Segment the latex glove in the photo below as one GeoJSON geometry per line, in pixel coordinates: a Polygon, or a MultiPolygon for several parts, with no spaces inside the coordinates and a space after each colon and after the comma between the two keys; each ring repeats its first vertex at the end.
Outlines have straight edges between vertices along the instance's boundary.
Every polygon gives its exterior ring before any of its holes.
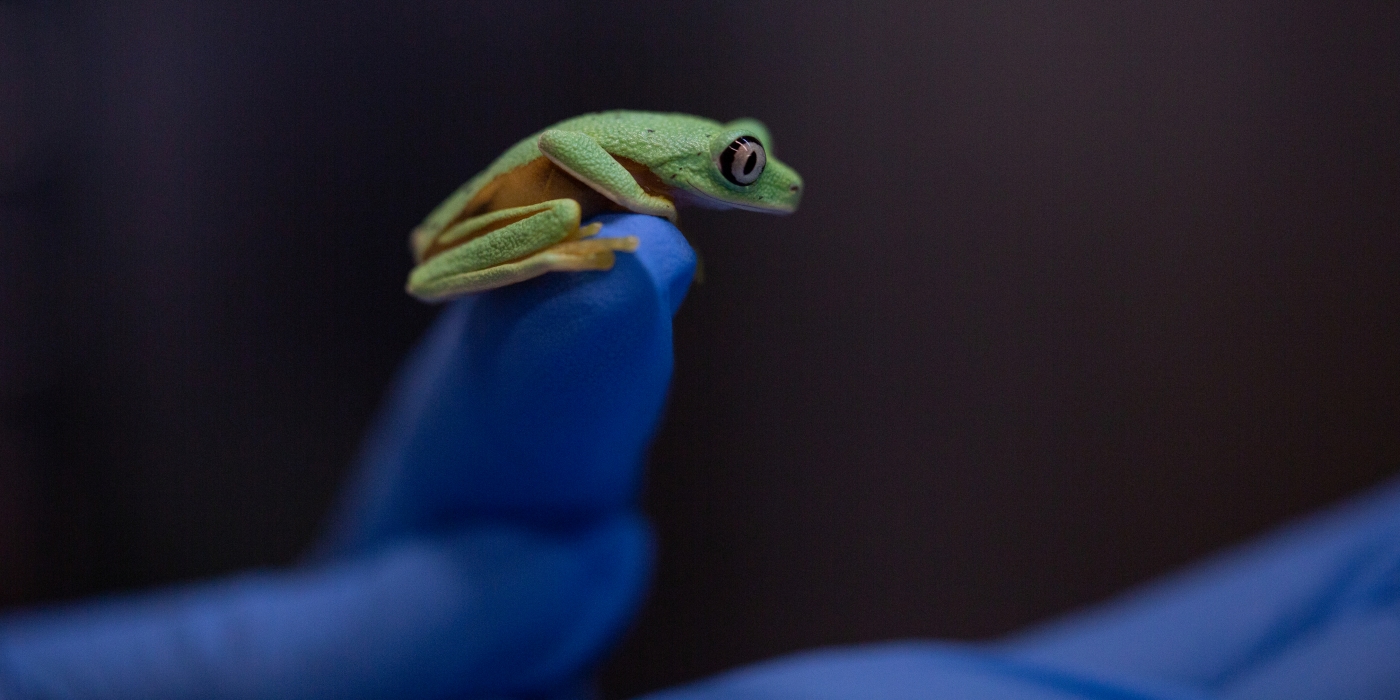
{"type": "Polygon", "coordinates": [[[448,307],[407,362],[363,453],[358,476],[317,559],[297,570],[246,575],[226,581],[13,616],[0,622],[0,698],[424,698],[569,694],[611,643],[641,600],[649,568],[649,534],[635,510],[643,453],[658,422],[672,367],[670,318],[684,296],[694,268],[694,256],[676,229],[658,217],[606,216],[603,236],[638,235],[638,253],[620,256],[610,273],[555,274],[461,300],[448,307]]]}
{"type": "Polygon", "coordinates": [[[1236,700],[1394,700],[1400,697],[1400,480],[1374,492],[1116,600],[994,644],[966,645],[908,642],[810,652],[735,671],[689,687],[648,696],[647,700],[775,699],[780,698],[889,700],[950,698],[1018,700],[1080,698],[1126,699],[1213,698],[1236,700]]]}

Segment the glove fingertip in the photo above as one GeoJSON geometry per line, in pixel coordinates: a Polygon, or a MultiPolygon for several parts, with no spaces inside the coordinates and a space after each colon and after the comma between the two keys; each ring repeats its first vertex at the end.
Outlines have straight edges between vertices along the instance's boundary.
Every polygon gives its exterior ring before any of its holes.
{"type": "Polygon", "coordinates": [[[681,232],[670,222],[658,217],[635,214],[607,214],[594,219],[604,226],[601,237],[636,236],[641,243],[634,254],[647,271],[673,316],[685,297],[695,273],[697,257],[681,232]]]}

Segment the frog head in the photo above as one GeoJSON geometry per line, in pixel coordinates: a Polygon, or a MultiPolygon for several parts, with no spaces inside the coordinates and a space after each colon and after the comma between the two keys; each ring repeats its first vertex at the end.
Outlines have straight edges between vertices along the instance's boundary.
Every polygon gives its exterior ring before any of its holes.
{"type": "Polygon", "coordinates": [[[802,195],[802,179],[794,170],[773,157],[771,137],[763,124],[753,119],[740,119],[726,124],[710,139],[707,152],[699,149],[693,154],[687,153],[662,163],[654,169],[662,180],[675,187],[674,195],[679,202],[704,208],[721,209],[734,208],[769,213],[787,214],[795,211],[802,195]]]}

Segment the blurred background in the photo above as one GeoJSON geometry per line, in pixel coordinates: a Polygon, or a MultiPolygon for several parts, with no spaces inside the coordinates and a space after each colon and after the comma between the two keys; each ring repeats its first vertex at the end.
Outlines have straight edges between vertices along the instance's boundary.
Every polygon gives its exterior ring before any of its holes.
{"type": "Polygon", "coordinates": [[[407,233],[441,198],[523,135],[580,112],[622,107],[765,119],[781,156],[807,178],[803,209],[793,217],[684,211],[682,227],[705,258],[708,281],[693,289],[676,322],[677,368],[668,415],[651,458],[645,502],[660,534],[659,571],[647,607],[604,674],[607,697],[625,697],[801,647],[903,637],[985,638],[1095,601],[1384,480],[1400,471],[1400,4],[1253,2],[634,2],[7,2],[0,15],[0,605],[23,606],[295,562],[318,530],[394,367],[436,313],[403,295],[407,233]]]}

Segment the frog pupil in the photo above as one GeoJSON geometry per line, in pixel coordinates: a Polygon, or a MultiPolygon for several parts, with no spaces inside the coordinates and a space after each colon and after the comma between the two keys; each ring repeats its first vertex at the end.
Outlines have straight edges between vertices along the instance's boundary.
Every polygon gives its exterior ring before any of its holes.
{"type": "Polygon", "coordinates": [[[726,179],[737,185],[746,186],[756,181],[761,174],[766,161],[766,156],[762,144],[756,139],[746,136],[735,139],[720,155],[719,161],[720,169],[726,179]]]}

